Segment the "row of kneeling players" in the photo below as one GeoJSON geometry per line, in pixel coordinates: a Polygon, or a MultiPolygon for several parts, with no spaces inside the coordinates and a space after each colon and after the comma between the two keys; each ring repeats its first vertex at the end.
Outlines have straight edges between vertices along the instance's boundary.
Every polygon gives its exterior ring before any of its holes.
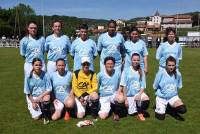
{"type": "MultiPolygon", "coordinates": [[[[39,119],[42,115],[44,118],[44,124],[48,123],[50,119],[57,120],[64,116],[64,120],[69,120],[71,115],[78,118],[84,118],[86,114],[90,112],[93,118],[106,119],[113,111],[113,118],[115,121],[119,121],[120,117],[127,115],[137,115],[138,119],[144,121],[148,114],[147,110],[150,102],[149,96],[145,93],[146,81],[144,70],[140,66],[140,55],[134,52],[131,58],[132,64],[121,72],[114,69],[115,63],[115,59],[109,56],[104,59],[104,71],[102,71],[97,74],[89,69],[90,63],[89,57],[85,57],[81,58],[81,62],[82,68],[73,72],[67,71],[65,68],[65,60],[60,58],[56,62],[57,71],[53,73],[49,74],[43,71],[42,70],[42,59],[34,58],[32,63],[33,69],[30,74],[31,75],[25,77],[24,94],[25,92],[29,111],[33,119],[39,119]]],[[[176,60],[171,56],[166,59],[166,67],[163,69],[159,69],[154,80],[153,87],[155,90],[156,98],[155,117],[160,120],[165,119],[165,113],[169,111],[174,115],[177,115],[186,113],[186,108],[181,99],[179,98],[178,93],[179,89],[182,88],[182,78],[180,73],[176,68],[176,60]]]]}

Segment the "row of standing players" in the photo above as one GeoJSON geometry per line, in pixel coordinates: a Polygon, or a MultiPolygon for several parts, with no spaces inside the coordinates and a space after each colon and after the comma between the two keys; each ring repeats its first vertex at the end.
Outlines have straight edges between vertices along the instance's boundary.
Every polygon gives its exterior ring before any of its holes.
{"type": "MultiPolygon", "coordinates": [[[[67,36],[61,34],[61,24],[59,21],[55,21],[52,26],[53,34],[49,36],[45,39],[37,35],[37,23],[33,21],[30,22],[27,27],[28,35],[23,38],[20,42],[20,54],[25,58],[24,71],[25,75],[24,90],[31,115],[34,119],[38,119],[43,112],[44,118],[44,124],[48,123],[50,104],[50,93],[53,89],[54,97],[53,103],[55,109],[51,117],[54,121],[61,117],[62,110],[65,106],[65,120],[69,119],[69,112],[75,105],[76,109],[76,116],[82,119],[85,115],[85,107],[90,107],[91,114],[96,118],[98,114],[101,119],[106,119],[108,116],[112,105],[112,109],[114,113],[114,120],[119,120],[120,115],[126,108],[129,115],[137,114],[140,120],[145,120],[145,111],[148,107],[149,103],[149,96],[145,94],[144,90],[146,87],[146,80],[145,76],[148,72],[147,65],[147,60],[148,52],[145,44],[139,37],[139,33],[135,27],[130,30],[130,40],[125,42],[122,35],[116,32],[116,22],[112,19],[108,24],[108,32],[104,33],[99,37],[97,45],[94,41],[88,38],[87,33],[88,28],[86,24],[79,25],[80,37],[75,40],[71,44],[67,36]],[[97,76],[94,72],[94,66],[93,61],[99,52],[100,56],[100,72],[97,76]],[[68,65],[67,54],[70,52],[74,60],[73,75],[69,70],[68,65]],[[45,51],[48,53],[47,57],[48,61],[47,66],[47,73],[45,73],[44,55],[45,51]],[[63,71],[63,66],[65,67],[63,71]]],[[[168,40],[160,45],[156,53],[156,59],[159,60],[159,71],[157,72],[153,87],[156,92],[156,100],[155,117],[161,120],[165,118],[166,109],[170,109],[175,113],[186,113],[186,107],[178,96],[178,91],[182,86],[182,80],[181,75],[178,69],[179,62],[182,58],[182,48],[175,40],[175,30],[169,27],[166,31],[166,36],[168,40]]]]}

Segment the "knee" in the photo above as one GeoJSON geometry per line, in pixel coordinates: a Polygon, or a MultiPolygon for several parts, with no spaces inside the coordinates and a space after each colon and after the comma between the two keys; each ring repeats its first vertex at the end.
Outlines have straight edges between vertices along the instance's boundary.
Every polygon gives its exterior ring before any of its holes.
{"type": "Polygon", "coordinates": [[[81,119],[84,118],[85,114],[84,112],[80,112],[82,113],[77,113],[77,118],[81,119]]]}
{"type": "Polygon", "coordinates": [[[100,119],[105,120],[108,116],[108,114],[102,114],[104,113],[100,114],[99,115],[100,119]]]}
{"type": "Polygon", "coordinates": [[[90,94],[90,99],[93,100],[97,100],[99,98],[97,93],[95,92],[94,92],[90,94]]]}
{"type": "Polygon", "coordinates": [[[70,98],[65,101],[65,106],[68,108],[73,108],[75,104],[75,103],[74,99],[70,98]]]}
{"type": "Polygon", "coordinates": [[[58,120],[61,116],[61,111],[57,111],[52,115],[51,119],[55,121],[56,120],[58,120]]]}
{"type": "Polygon", "coordinates": [[[185,105],[181,105],[175,108],[175,109],[178,113],[183,114],[184,114],[188,111],[187,110],[185,105]]]}
{"type": "Polygon", "coordinates": [[[125,100],[123,95],[121,94],[120,94],[116,96],[116,101],[119,103],[123,103],[124,101],[125,100]]]}
{"type": "Polygon", "coordinates": [[[155,112],[155,117],[159,120],[164,120],[165,118],[165,114],[160,114],[155,112]]]}

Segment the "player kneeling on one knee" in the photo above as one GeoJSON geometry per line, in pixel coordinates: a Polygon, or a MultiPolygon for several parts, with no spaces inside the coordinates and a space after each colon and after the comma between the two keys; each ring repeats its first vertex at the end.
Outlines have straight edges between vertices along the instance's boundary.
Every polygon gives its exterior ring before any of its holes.
{"type": "Polygon", "coordinates": [[[32,64],[33,65],[33,69],[30,74],[30,76],[28,76],[25,78],[25,82],[24,93],[26,94],[26,98],[28,106],[28,108],[33,119],[39,119],[42,114],[44,115],[44,124],[46,124],[49,122],[50,114],[50,93],[52,89],[50,78],[48,74],[41,70],[42,68],[42,62],[40,59],[36,58],[34,58],[32,64]]]}
{"type": "Polygon", "coordinates": [[[96,73],[92,72],[94,71],[89,70],[90,62],[90,58],[88,57],[85,57],[81,58],[82,69],[78,70],[73,73],[72,80],[72,88],[75,95],[75,100],[77,108],[77,117],[79,118],[83,118],[85,115],[85,109],[87,104],[89,104],[91,111],[92,116],[95,118],[98,116],[99,106],[99,98],[97,92],[98,85],[96,73]]]}
{"type": "Polygon", "coordinates": [[[182,78],[180,72],[176,71],[176,59],[171,56],[167,58],[166,63],[166,69],[164,70],[159,70],[157,74],[156,75],[153,86],[156,92],[156,102],[155,117],[160,120],[164,120],[165,118],[166,109],[168,104],[170,105],[175,113],[179,113],[182,114],[186,113],[186,107],[181,100],[178,95],[178,91],[181,87],[182,89],[182,78]]]}
{"type": "Polygon", "coordinates": [[[56,61],[56,65],[57,71],[51,74],[51,79],[53,90],[53,94],[54,92],[55,99],[53,102],[55,110],[54,114],[52,116],[52,120],[56,120],[60,118],[62,114],[63,109],[65,108],[65,112],[66,111],[64,119],[67,120],[71,119],[70,118],[70,116],[69,112],[74,106],[75,102],[73,93],[71,89],[71,86],[72,74],[70,71],[66,71],[66,64],[64,59],[59,59],[56,61]]]}
{"type": "Polygon", "coordinates": [[[120,78],[120,72],[116,71],[114,68],[115,63],[115,59],[112,57],[106,57],[104,61],[105,69],[105,71],[99,72],[97,76],[98,80],[100,99],[100,105],[101,105],[99,113],[98,113],[100,118],[102,119],[106,119],[108,116],[111,109],[111,102],[114,106],[114,120],[118,121],[119,119],[119,115],[122,110],[125,106],[124,103],[124,99],[123,94],[121,90],[118,90],[119,86],[120,78]]]}
{"type": "Polygon", "coordinates": [[[120,86],[123,87],[123,90],[125,98],[125,104],[128,108],[128,114],[132,115],[133,114],[138,113],[138,119],[143,121],[144,119],[145,121],[144,114],[144,113],[147,109],[149,105],[149,97],[144,93],[145,85],[145,76],[144,72],[140,67],[140,58],[139,54],[135,53],[132,56],[131,61],[132,59],[132,65],[124,70],[122,73],[121,79],[120,86]]]}

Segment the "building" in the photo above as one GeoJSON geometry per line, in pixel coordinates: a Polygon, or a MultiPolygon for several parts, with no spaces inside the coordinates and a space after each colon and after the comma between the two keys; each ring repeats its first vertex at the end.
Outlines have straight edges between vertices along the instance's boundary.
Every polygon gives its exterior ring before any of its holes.
{"type": "Polygon", "coordinates": [[[192,28],[192,17],[189,15],[182,15],[176,14],[178,15],[166,16],[162,16],[162,23],[161,25],[162,29],[166,29],[167,27],[182,28],[192,28]]]}
{"type": "Polygon", "coordinates": [[[150,16],[150,18],[148,22],[147,20],[147,25],[146,30],[149,31],[156,31],[154,30],[159,31],[161,27],[162,17],[161,18],[159,11],[158,13],[158,9],[155,14],[153,15],[155,16],[150,16]]]}

